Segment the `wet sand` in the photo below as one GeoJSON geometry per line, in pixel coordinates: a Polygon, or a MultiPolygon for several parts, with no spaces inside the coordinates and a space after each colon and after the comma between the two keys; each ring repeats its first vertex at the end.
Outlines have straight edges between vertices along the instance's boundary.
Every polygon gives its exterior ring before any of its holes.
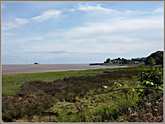
{"type": "Polygon", "coordinates": [[[17,74],[34,73],[51,72],[67,71],[72,70],[79,70],[96,69],[113,68],[119,68],[130,67],[128,66],[121,66],[115,65],[111,66],[95,65],[90,66],[89,64],[25,64],[27,65],[21,64],[23,65],[19,64],[14,64],[16,65],[12,64],[14,65],[2,65],[2,75],[10,75],[17,74]]]}

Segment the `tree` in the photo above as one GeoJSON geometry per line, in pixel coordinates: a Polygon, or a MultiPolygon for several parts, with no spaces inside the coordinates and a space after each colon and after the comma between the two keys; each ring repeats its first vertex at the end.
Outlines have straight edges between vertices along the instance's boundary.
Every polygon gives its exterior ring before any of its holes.
{"type": "Polygon", "coordinates": [[[123,58],[122,59],[122,64],[127,64],[128,62],[128,60],[123,58]]]}
{"type": "Polygon", "coordinates": [[[154,65],[156,64],[155,59],[151,57],[149,60],[149,64],[153,66],[154,65]]]}
{"type": "Polygon", "coordinates": [[[111,61],[109,57],[104,63],[110,63],[111,61]]]}
{"type": "Polygon", "coordinates": [[[153,53],[147,57],[145,61],[144,61],[146,65],[150,65],[154,63],[155,60],[155,63],[157,65],[161,65],[159,64],[163,65],[163,51],[158,51],[154,53],[153,53]],[[153,60],[153,59],[154,59],[154,60],[153,60]]]}

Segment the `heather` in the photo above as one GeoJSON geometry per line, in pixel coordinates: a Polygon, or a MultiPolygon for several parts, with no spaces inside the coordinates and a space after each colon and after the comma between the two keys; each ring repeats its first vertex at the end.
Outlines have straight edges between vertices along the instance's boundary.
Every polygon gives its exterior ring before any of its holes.
{"type": "Polygon", "coordinates": [[[43,80],[38,80],[28,81],[22,82],[19,88],[16,93],[11,96],[4,94],[2,98],[2,118],[4,122],[163,122],[163,89],[163,71],[162,67],[148,66],[140,65],[142,66],[122,69],[99,69],[97,74],[97,69],[93,71],[95,74],[91,71],[86,70],[84,75],[80,75],[78,74],[84,74],[77,70],[78,75],[76,76],[75,77],[76,71],[74,71],[74,76],[67,76],[62,78],[57,78],[57,74],[59,73],[54,73],[54,77],[56,77],[57,79],[49,81],[43,80]]]}

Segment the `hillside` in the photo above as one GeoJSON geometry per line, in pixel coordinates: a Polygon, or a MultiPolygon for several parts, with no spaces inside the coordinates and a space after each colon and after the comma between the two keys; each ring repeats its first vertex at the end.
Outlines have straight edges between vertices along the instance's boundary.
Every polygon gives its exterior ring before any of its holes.
{"type": "Polygon", "coordinates": [[[155,52],[148,56],[145,61],[145,65],[153,65],[151,64],[156,65],[163,65],[163,51],[159,51],[155,52]]]}

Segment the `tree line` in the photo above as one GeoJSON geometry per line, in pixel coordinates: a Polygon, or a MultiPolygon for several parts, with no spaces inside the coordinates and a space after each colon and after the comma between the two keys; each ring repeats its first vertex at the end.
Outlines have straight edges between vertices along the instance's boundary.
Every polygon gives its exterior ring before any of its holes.
{"type": "Polygon", "coordinates": [[[147,57],[136,58],[128,59],[118,57],[118,58],[110,60],[112,59],[108,58],[107,57],[106,61],[103,62],[105,63],[120,64],[135,64],[144,63],[146,65],[163,65],[163,51],[158,51],[153,53],[147,57]]]}

